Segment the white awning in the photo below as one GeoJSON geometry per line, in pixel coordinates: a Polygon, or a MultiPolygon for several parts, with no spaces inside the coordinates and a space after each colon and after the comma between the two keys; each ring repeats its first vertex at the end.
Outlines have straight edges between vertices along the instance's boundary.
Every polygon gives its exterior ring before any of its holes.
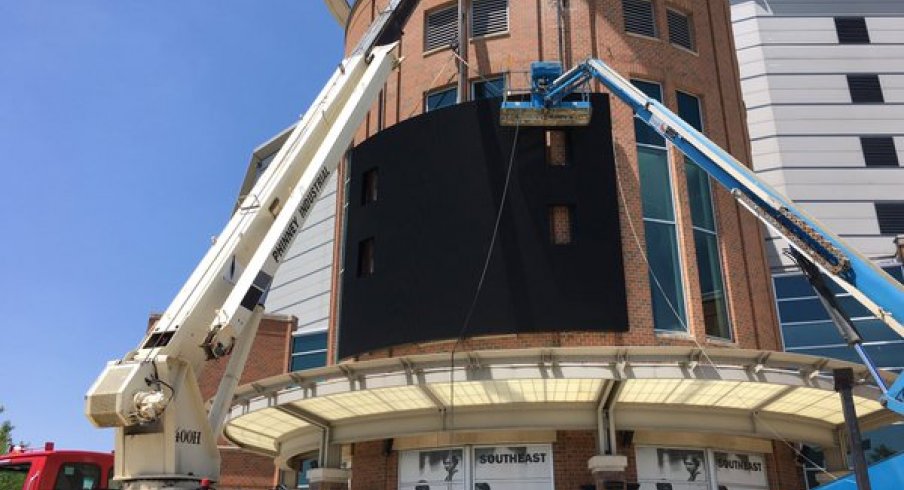
{"type": "Polygon", "coordinates": [[[613,396],[616,428],[643,430],[691,430],[810,442],[835,446],[842,421],[840,397],[834,392],[831,369],[849,367],[865,382],[854,389],[858,415],[866,428],[896,421],[896,416],[880,406],[878,388],[869,382],[866,367],[842,361],[788,353],[731,349],[707,349],[705,357],[699,349],[684,347],[589,347],[484,351],[457,353],[453,363],[449,354],[432,354],[349,363],[273,377],[239,388],[225,431],[226,437],[239,446],[285,461],[294,455],[317,450],[323,428],[329,428],[330,441],[340,443],[387,438],[449,430],[595,429],[598,405],[606,396],[613,396]]]}

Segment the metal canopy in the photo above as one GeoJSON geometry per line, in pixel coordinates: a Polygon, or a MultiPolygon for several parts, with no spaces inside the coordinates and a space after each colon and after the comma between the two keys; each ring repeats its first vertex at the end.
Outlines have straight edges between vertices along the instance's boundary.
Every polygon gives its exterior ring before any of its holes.
{"type": "MultiPolygon", "coordinates": [[[[280,375],[238,388],[224,436],[240,447],[276,457],[280,463],[298,454],[317,450],[325,429],[331,442],[342,443],[442,431],[545,429],[596,429],[599,400],[617,386],[615,410],[617,429],[690,430],[809,442],[830,446],[838,445],[838,430],[843,421],[840,402],[828,372],[839,367],[852,367],[859,379],[870,379],[865,366],[837,360],[788,353],[732,349],[706,349],[706,354],[693,347],[585,347],[462,352],[455,355],[454,363],[448,353],[356,362],[280,375]]],[[[878,403],[879,389],[865,381],[854,390],[860,422],[867,427],[882,425],[898,419],[878,403]]]]}

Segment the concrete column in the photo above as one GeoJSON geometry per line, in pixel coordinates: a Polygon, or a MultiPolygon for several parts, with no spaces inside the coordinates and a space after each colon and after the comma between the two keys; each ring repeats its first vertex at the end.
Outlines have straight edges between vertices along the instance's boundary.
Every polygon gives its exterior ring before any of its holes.
{"type": "Polygon", "coordinates": [[[627,456],[617,455],[598,455],[592,457],[588,462],[588,468],[593,474],[596,487],[599,490],[628,490],[625,471],[628,465],[627,456]]]}
{"type": "Polygon", "coordinates": [[[307,475],[310,487],[310,490],[349,490],[349,480],[351,476],[351,471],[349,470],[334,468],[316,468],[308,471],[307,475]]]}

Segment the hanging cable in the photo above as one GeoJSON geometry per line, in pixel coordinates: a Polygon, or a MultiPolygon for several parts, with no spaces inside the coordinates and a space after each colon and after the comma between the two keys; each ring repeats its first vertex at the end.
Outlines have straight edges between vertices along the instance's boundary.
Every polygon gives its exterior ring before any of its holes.
{"type": "Polygon", "coordinates": [[[514,132],[511,150],[502,194],[498,207],[490,242],[473,297],[457,337],[450,354],[450,369],[449,373],[450,385],[450,405],[449,410],[450,426],[454,427],[454,420],[455,394],[454,385],[455,353],[462,342],[469,326],[479,298],[493,254],[507,197],[510,186],[511,177],[515,159],[520,127],[516,124],[514,132]]]}

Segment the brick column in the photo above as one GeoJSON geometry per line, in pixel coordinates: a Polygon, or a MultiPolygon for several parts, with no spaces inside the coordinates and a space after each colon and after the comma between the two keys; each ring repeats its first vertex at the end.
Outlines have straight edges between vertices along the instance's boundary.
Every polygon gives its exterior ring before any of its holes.
{"type": "Polygon", "coordinates": [[[351,476],[351,471],[349,470],[334,468],[316,468],[308,471],[307,475],[310,487],[310,490],[349,490],[349,480],[351,476]]]}
{"type": "Polygon", "coordinates": [[[896,247],[896,256],[900,261],[904,262],[904,234],[900,234],[894,239],[894,243],[896,247]]]}
{"type": "Polygon", "coordinates": [[[598,455],[592,457],[588,462],[588,469],[592,472],[597,490],[628,490],[626,471],[628,464],[627,456],[615,455],[598,455]]]}

